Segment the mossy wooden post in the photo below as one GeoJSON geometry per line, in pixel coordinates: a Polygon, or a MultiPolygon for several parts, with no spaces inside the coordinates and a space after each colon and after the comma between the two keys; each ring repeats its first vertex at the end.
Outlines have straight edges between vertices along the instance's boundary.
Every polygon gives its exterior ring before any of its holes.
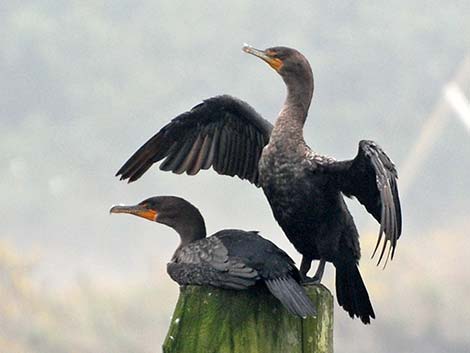
{"type": "Polygon", "coordinates": [[[289,314],[273,296],[263,287],[242,291],[223,290],[210,287],[188,286],[181,288],[180,294],[163,347],[163,353],[333,353],[333,299],[331,294],[323,285],[305,286],[309,296],[317,306],[317,318],[302,319],[289,314]]]}

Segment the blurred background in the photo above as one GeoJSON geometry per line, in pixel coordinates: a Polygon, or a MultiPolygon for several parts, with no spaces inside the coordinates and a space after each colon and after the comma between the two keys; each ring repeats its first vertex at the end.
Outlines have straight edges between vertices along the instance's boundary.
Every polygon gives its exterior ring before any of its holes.
{"type": "MultiPolygon", "coordinates": [[[[229,3],[218,1],[43,1],[13,0],[0,4],[0,197],[0,352],[159,352],[178,294],[178,287],[166,274],[166,265],[178,243],[178,236],[168,228],[132,217],[107,215],[112,203],[136,203],[150,196],[166,194],[183,196],[198,206],[205,217],[209,234],[223,228],[256,229],[288,251],[299,264],[300,258],[276,224],[262,192],[246,182],[205,171],[195,177],[177,176],[152,169],[138,182],[128,185],[113,176],[130,154],[173,117],[212,95],[228,93],[247,101],[273,123],[286,94],[282,81],[266,64],[241,52],[243,41],[261,48],[277,45],[294,46],[307,56],[314,70],[316,91],[305,130],[306,141],[317,151],[342,159],[354,157],[359,139],[376,139],[398,165],[405,227],[394,260],[382,271],[370,258],[379,228],[355,201],[349,202],[362,236],[361,270],[378,317],[369,327],[349,318],[341,308],[335,311],[335,352],[417,353],[470,352],[470,278],[467,268],[470,257],[469,219],[470,201],[470,104],[470,36],[470,1],[335,1],[259,2],[244,0],[229,3]]],[[[334,292],[334,269],[329,265],[324,283],[334,292]]]]}

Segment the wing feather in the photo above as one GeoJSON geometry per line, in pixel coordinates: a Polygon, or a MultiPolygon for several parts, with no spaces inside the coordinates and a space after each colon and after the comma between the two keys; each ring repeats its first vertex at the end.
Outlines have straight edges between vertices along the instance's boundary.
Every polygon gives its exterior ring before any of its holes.
{"type": "Polygon", "coordinates": [[[216,154],[216,150],[219,142],[219,136],[220,134],[218,128],[214,133],[209,151],[202,167],[202,169],[209,169],[212,164],[215,164],[216,158],[215,159],[216,154]]]}
{"type": "Polygon", "coordinates": [[[244,150],[244,154],[242,170],[242,174],[243,178],[247,178],[248,176],[248,172],[251,161],[251,159],[250,154],[252,150],[251,146],[251,142],[249,138],[245,137],[244,150]]]}
{"type": "Polygon", "coordinates": [[[229,171],[230,169],[229,175],[235,175],[236,172],[238,168],[239,160],[241,158],[240,153],[240,140],[239,136],[237,132],[236,132],[232,135],[233,137],[233,144],[230,156],[231,156],[230,160],[230,164],[229,171]]]}
{"type": "Polygon", "coordinates": [[[178,141],[174,142],[171,148],[168,153],[168,156],[160,166],[160,169],[164,171],[177,170],[185,160],[187,154],[191,148],[192,144],[191,139],[186,141],[178,141]]]}
{"type": "Polygon", "coordinates": [[[393,259],[397,243],[402,231],[402,217],[397,182],[397,172],[393,163],[379,145],[372,141],[364,140],[359,143],[358,153],[354,160],[336,162],[331,160],[323,166],[325,170],[336,174],[339,187],[346,196],[355,196],[366,208],[380,224],[380,228],[376,245],[372,255],[373,258],[380,248],[380,253],[377,265],[385,258],[384,267],[389,259],[393,259]]]}
{"type": "Polygon", "coordinates": [[[269,141],[272,125],[261,117],[257,112],[246,103],[230,96],[225,95],[207,99],[190,110],[181,114],[172,120],[135,152],[119,170],[116,175],[125,180],[132,182],[138,179],[155,163],[161,161],[160,169],[180,174],[185,172],[189,175],[195,175],[202,169],[213,167],[217,173],[246,179],[258,186],[258,162],[263,148],[269,141]]]}
{"type": "Polygon", "coordinates": [[[229,170],[230,162],[230,158],[229,158],[233,150],[234,139],[233,135],[229,134],[227,130],[227,129],[224,128],[224,135],[226,143],[223,159],[223,163],[222,172],[227,175],[231,176],[229,170]]]}
{"type": "Polygon", "coordinates": [[[198,173],[201,169],[209,155],[208,152],[211,145],[211,141],[212,139],[210,135],[206,135],[203,141],[198,155],[195,160],[194,164],[190,170],[188,170],[188,175],[194,175],[198,173]]]}
{"type": "Polygon", "coordinates": [[[187,174],[191,174],[189,172],[195,163],[200,151],[202,144],[202,138],[200,134],[196,137],[195,141],[192,146],[190,151],[187,155],[185,160],[179,170],[175,171],[175,173],[180,174],[177,172],[184,173],[182,172],[187,172],[187,174]]]}

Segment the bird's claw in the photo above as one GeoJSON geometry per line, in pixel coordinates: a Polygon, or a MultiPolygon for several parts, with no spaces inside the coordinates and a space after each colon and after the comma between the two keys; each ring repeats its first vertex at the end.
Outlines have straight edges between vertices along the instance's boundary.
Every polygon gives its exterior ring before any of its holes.
{"type": "Polygon", "coordinates": [[[301,279],[301,284],[304,285],[316,285],[320,284],[321,280],[319,277],[315,276],[314,277],[310,277],[303,275],[301,279]]]}

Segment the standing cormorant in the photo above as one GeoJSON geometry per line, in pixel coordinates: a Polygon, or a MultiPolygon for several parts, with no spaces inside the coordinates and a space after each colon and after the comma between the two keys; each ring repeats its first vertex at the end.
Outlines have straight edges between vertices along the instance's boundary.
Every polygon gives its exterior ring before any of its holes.
{"type": "Polygon", "coordinates": [[[164,224],[172,228],[179,234],[181,242],[167,266],[167,271],[171,278],[181,285],[210,285],[222,288],[241,290],[253,286],[259,282],[263,282],[274,296],[293,314],[302,317],[315,316],[315,307],[299,284],[300,275],[291,258],[274,244],[260,236],[254,231],[246,231],[234,229],[222,230],[206,238],[206,232],[204,220],[198,209],[187,201],[181,198],[173,196],[157,196],[145,200],[134,206],[115,206],[110,209],[110,213],[124,213],[131,214],[164,224]]]}
{"type": "Polygon", "coordinates": [[[368,294],[357,267],[360,256],[359,235],[342,195],[355,197],[380,224],[379,236],[373,255],[382,243],[378,264],[380,264],[389,243],[385,262],[394,255],[397,241],[401,233],[401,212],[397,186],[397,173],[392,162],[381,148],[373,141],[360,141],[357,155],[353,160],[340,161],[318,154],[307,145],[303,136],[303,128],[314,90],[313,74],[308,60],[297,50],[285,47],[273,47],[263,51],[244,45],[243,50],[264,60],[282,77],[287,87],[287,97],[274,126],[265,120],[245,102],[226,95],[210,98],[175,118],[140,148],[121,168],[116,174],[131,182],[141,177],[154,163],[164,159],[159,169],[192,175],[212,166],[219,174],[241,177],[262,188],[271,206],[275,218],[296,249],[303,255],[300,270],[304,277],[310,269],[312,260],[321,260],[316,273],[311,280],[320,282],[326,261],[333,263],[336,269],[336,290],[338,303],[353,317],[358,316],[366,324],[375,316],[368,294]]]}

